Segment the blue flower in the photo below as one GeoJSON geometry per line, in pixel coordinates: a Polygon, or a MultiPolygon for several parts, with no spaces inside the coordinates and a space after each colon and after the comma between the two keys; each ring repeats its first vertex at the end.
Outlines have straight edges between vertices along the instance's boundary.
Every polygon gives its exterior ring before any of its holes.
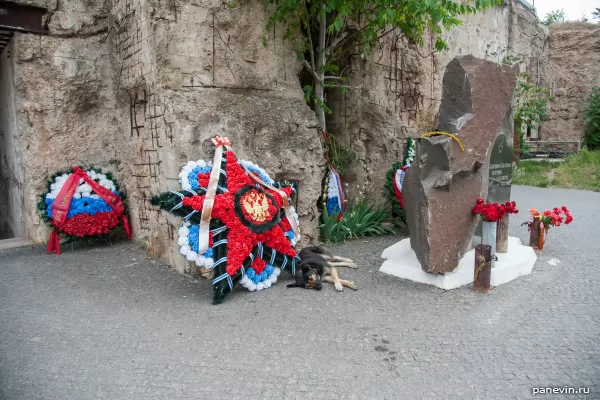
{"type": "Polygon", "coordinates": [[[188,179],[193,190],[197,190],[201,187],[200,186],[198,179],[198,174],[202,173],[206,173],[211,171],[211,167],[195,167],[188,175],[188,179]]]}
{"type": "Polygon", "coordinates": [[[331,198],[327,198],[326,204],[327,210],[329,215],[338,214],[341,212],[338,202],[338,198],[337,197],[333,197],[331,198]]]}
{"type": "MultiPolygon", "coordinates": [[[[80,214],[84,214],[95,215],[100,212],[112,212],[112,208],[102,198],[83,197],[79,198],[73,198],[71,202],[67,218],[71,218],[80,214]]],[[[54,200],[46,198],[45,203],[47,207],[47,214],[49,218],[52,218],[52,204],[54,200]]],[[[118,191],[113,193],[118,195],[118,191]]]]}

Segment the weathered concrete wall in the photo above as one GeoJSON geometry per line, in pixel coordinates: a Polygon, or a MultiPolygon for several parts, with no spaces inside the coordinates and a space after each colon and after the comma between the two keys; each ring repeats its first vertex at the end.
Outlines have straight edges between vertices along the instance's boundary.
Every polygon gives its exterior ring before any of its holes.
{"type": "Polygon", "coordinates": [[[404,145],[407,136],[417,137],[436,128],[435,120],[440,101],[444,68],[455,56],[470,54],[483,59],[500,62],[508,56],[523,59],[521,68],[524,72],[541,55],[547,28],[538,23],[536,17],[514,0],[509,0],[504,5],[465,18],[463,25],[453,28],[443,36],[450,49],[443,52],[433,52],[433,38],[427,37],[424,48],[417,48],[395,33],[388,35],[383,42],[383,46],[366,62],[356,56],[351,58],[349,65],[349,85],[354,88],[343,94],[335,93],[330,95],[334,112],[328,128],[358,154],[360,159],[343,177],[349,184],[349,198],[365,193],[372,199],[382,199],[382,195],[385,173],[392,164],[403,157],[404,145]]]}
{"type": "Polygon", "coordinates": [[[50,175],[57,171],[69,169],[75,165],[94,166],[110,169],[116,173],[117,179],[122,179],[121,168],[122,158],[116,153],[119,146],[116,139],[122,135],[117,125],[119,115],[111,86],[107,48],[103,44],[106,39],[106,3],[102,0],[75,2],[59,1],[50,11],[48,23],[51,28],[49,37],[30,34],[15,34],[14,41],[16,103],[18,112],[17,119],[25,174],[24,207],[23,218],[29,234],[34,240],[42,242],[47,240],[48,229],[40,220],[36,205],[50,175]]]}
{"type": "Polygon", "coordinates": [[[263,167],[276,179],[299,181],[299,212],[305,241],[317,239],[317,219],[316,200],[320,194],[320,181],[323,173],[322,152],[317,137],[314,114],[305,103],[298,79],[299,64],[288,43],[284,45],[279,29],[273,31],[267,47],[262,45],[264,14],[261,2],[250,2],[232,10],[219,1],[86,0],[82,1],[51,1],[40,4],[48,7],[49,36],[16,34],[14,40],[17,123],[24,168],[23,221],[31,238],[41,242],[47,240],[48,229],[41,221],[35,206],[49,176],[56,171],[78,165],[93,165],[113,171],[128,194],[135,238],[148,246],[149,250],[181,271],[187,272],[188,263],[177,253],[176,232],[181,222],[149,204],[150,197],[162,191],[179,188],[178,171],[188,160],[211,159],[210,138],[217,134],[230,136],[239,159],[248,159],[263,167]]]}
{"type": "Polygon", "coordinates": [[[14,79],[14,62],[12,45],[9,44],[1,54],[0,63],[0,239],[22,236],[25,232],[25,226],[23,218],[24,205],[23,200],[24,175],[22,165],[22,154],[16,121],[16,113],[14,79]]]}
{"type": "Polygon", "coordinates": [[[540,139],[544,141],[581,141],[583,132],[581,116],[582,105],[593,86],[600,86],[600,25],[596,24],[575,22],[577,23],[568,23],[552,24],[546,51],[541,63],[541,84],[550,88],[555,100],[549,103],[550,114],[549,120],[543,123],[539,130],[540,139]]]}

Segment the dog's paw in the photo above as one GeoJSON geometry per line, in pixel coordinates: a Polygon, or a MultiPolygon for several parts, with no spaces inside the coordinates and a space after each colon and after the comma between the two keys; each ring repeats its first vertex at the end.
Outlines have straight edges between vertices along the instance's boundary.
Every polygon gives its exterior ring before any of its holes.
{"type": "Polygon", "coordinates": [[[350,282],[352,281],[348,282],[347,287],[348,287],[354,290],[357,290],[357,286],[355,282],[350,282]]]}
{"type": "Polygon", "coordinates": [[[354,269],[358,269],[360,267],[355,263],[351,263],[349,266],[349,267],[354,269]]]}
{"type": "Polygon", "coordinates": [[[340,291],[343,291],[343,287],[341,283],[337,282],[334,284],[336,291],[342,292],[340,291]]]}

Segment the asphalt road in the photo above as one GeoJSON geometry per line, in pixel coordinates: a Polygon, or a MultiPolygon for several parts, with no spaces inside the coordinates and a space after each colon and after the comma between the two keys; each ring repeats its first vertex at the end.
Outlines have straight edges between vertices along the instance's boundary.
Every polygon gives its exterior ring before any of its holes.
{"type": "Polygon", "coordinates": [[[510,235],[528,239],[526,228],[519,226],[530,207],[542,209],[565,204],[572,210],[575,222],[550,230],[545,248],[532,274],[497,288],[487,295],[472,293],[468,287],[447,291],[379,274],[380,252],[400,238],[393,237],[359,240],[329,247],[332,251],[354,259],[361,267],[357,270],[342,269],[342,277],[356,281],[360,290],[337,293],[330,284],[322,292],[286,288],[286,276],[270,289],[253,294],[240,287],[220,305],[213,305],[210,282],[183,277],[130,243],[81,248],[58,255],[46,255],[42,246],[0,251],[0,399],[326,399],[479,399],[574,398],[600,399],[600,300],[599,277],[600,193],[513,186],[513,196],[522,212],[511,221],[510,235]],[[589,395],[533,395],[534,388],[583,388],[589,395]]]}

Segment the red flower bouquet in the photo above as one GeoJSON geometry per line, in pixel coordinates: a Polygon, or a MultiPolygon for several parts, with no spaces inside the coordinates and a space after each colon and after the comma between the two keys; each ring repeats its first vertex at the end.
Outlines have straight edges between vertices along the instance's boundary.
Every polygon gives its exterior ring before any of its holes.
{"type": "Polygon", "coordinates": [[[561,208],[554,208],[551,210],[547,210],[541,213],[536,209],[530,209],[530,213],[532,214],[532,220],[527,223],[530,232],[530,246],[542,250],[545,242],[545,236],[551,226],[559,226],[562,224],[570,224],[573,220],[572,214],[566,206],[562,206],[561,208]]]}
{"type": "MultiPolygon", "coordinates": [[[[503,217],[506,212],[505,204],[491,203],[486,203],[482,198],[478,198],[476,205],[472,209],[472,213],[475,215],[480,215],[483,221],[492,222],[497,222],[503,217]]],[[[512,209],[517,210],[513,207],[512,209]]]]}
{"type": "Polygon", "coordinates": [[[562,223],[569,224],[574,220],[570,211],[565,205],[560,208],[553,208],[551,211],[549,210],[544,211],[541,215],[538,210],[532,208],[530,211],[533,217],[532,221],[529,222],[529,226],[534,223],[536,218],[541,220],[541,223],[544,227],[544,229],[548,230],[550,226],[560,226],[562,223]]]}
{"type": "Polygon", "coordinates": [[[511,202],[506,201],[502,206],[504,207],[505,213],[510,214],[516,214],[520,211],[516,208],[516,202],[513,201],[511,202]]]}

